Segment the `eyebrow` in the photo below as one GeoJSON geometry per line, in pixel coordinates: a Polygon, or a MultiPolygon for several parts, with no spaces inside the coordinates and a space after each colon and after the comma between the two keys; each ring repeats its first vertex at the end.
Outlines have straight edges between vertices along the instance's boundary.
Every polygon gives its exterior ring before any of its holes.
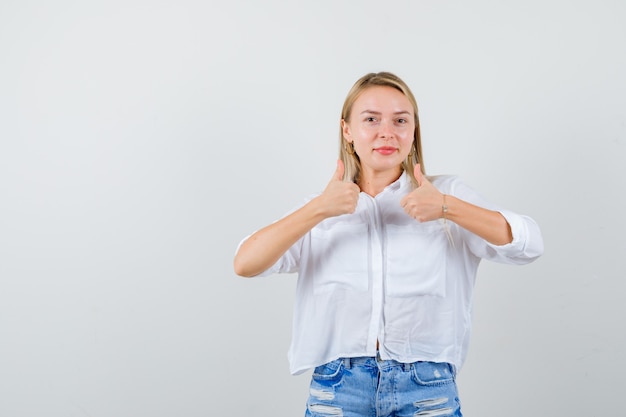
{"type": "MultiPolygon", "coordinates": [[[[365,110],[360,113],[361,114],[369,114],[380,115],[383,113],[376,111],[369,110],[365,110]]],[[[395,115],[399,115],[404,114],[411,115],[411,112],[404,110],[400,111],[399,111],[392,113],[395,115]]]]}

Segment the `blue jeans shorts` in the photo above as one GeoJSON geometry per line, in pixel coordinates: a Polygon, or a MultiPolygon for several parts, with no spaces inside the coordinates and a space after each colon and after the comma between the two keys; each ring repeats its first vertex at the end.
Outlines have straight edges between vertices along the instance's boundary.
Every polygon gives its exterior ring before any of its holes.
{"type": "Polygon", "coordinates": [[[371,357],[339,359],[317,367],[313,372],[305,417],[407,417],[462,416],[458,396],[454,367],[447,363],[419,362],[405,364],[391,360],[382,360],[371,357]]]}

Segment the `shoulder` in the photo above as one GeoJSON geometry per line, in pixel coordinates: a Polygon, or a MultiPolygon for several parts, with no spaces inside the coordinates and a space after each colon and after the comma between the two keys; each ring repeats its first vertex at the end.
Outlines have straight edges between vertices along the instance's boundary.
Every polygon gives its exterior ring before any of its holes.
{"type": "Polygon", "coordinates": [[[429,181],[437,188],[442,191],[446,191],[449,192],[462,182],[458,175],[434,175],[432,176],[428,176],[429,181]]]}
{"type": "Polygon", "coordinates": [[[435,176],[430,176],[429,179],[434,186],[442,193],[456,196],[463,199],[473,200],[477,198],[482,198],[474,188],[470,186],[458,175],[437,175],[435,176]]]}

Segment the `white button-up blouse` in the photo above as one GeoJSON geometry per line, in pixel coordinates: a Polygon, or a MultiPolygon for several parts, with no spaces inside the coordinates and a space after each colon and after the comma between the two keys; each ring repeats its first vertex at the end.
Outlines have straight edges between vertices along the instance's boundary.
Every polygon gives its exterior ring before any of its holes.
{"type": "Polygon", "coordinates": [[[455,176],[440,176],[431,178],[433,185],[442,192],[482,207],[500,212],[510,224],[514,241],[502,246],[494,245],[449,221],[445,226],[443,220],[420,223],[406,214],[399,201],[413,189],[408,175],[404,172],[400,178],[375,197],[361,192],[355,213],[329,218],[321,222],[292,246],[271,268],[260,274],[264,276],[276,273],[298,273],[291,345],[289,351],[290,371],[296,374],[341,357],[376,356],[378,340],[380,358],[405,362],[426,361],[447,362],[460,369],[467,355],[471,324],[471,303],[477,269],[481,259],[513,264],[528,264],[543,253],[543,241],[538,225],[531,218],[500,209],[484,199],[455,176]]]}

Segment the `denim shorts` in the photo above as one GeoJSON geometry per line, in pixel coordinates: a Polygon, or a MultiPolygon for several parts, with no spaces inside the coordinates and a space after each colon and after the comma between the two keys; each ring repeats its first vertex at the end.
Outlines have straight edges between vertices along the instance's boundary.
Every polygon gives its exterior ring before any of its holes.
{"type": "Polygon", "coordinates": [[[462,416],[453,366],[447,363],[419,362],[406,364],[391,360],[382,360],[371,357],[339,359],[317,367],[313,372],[305,417],[338,417],[377,417],[462,416]]]}

